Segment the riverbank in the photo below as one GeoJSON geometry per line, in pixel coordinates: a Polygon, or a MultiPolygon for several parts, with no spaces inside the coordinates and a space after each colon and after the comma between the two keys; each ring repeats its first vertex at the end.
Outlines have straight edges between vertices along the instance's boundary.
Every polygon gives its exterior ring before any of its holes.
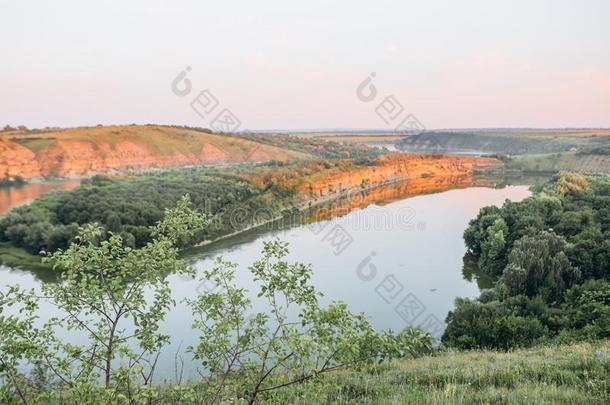
{"type": "MultiPolygon", "coordinates": [[[[478,185],[488,186],[492,184],[489,179],[476,179],[469,173],[459,175],[427,176],[412,179],[408,177],[400,177],[377,184],[361,187],[356,187],[336,193],[330,193],[320,196],[311,196],[305,197],[301,194],[294,198],[293,204],[286,207],[284,211],[289,213],[272,216],[262,215],[254,215],[265,219],[257,222],[251,223],[242,228],[215,238],[204,240],[187,249],[207,246],[272,224],[284,220],[295,226],[331,218],[331,217],[344,215],[355,209],[364,208],[372,204],[385,203],[417,195],[421,195],[478,185]]],[[[0,264],[8,267],[23,268],[49,269],[49,267],[41,262],[41,258],[23,249],[4,242],[0,242],[0,264]]]]}
{"type": "Polygon", "coordinates": [[[287,209],[290,213],[286,215],[278,215],[249,225],[243,228],[217,238],[200,242],[192,247],[202,247],[284,220],[288,221],[291,226],[302,225],[317,221],[329,219],[334,216],[344,215],[355,209],[364,208],[372,204],[383,204],[416,195],[421,195],[478,185],[491,185],[488,179],[478,180],[468,173],[459,175],[427,176],[416,178],[411,178],[407,176],[395,178],[378,184],[361,187],[355,187],[348,189],[343,189],[340,193],[306,198],[287,209]]]}
{"type": "MultiPolygon", "coordinates": [[[[106,230],[121,235],[127,246],[141,246],[149,240],[149,229],[177,199],[186,194],[190,194],[197,209],[209,215],[214,225],[201,232],[186,243],[184,247],[208,244],[219,239],[234,236],[273,221],[342,198],[408,180],[432,184],[431,188],[438,188],[437,179],[459,176],[471,178],[475,170],[498,166],[498,161],[487,158],[466,157],[424,156],[408,154],[395,154],[362,161],[352,159],[318,160],[247,167],[233,167],[209,169],[195,169],[111,178],[98,177],[85,181],[82,186],[66,193],[56,193],[43,196],[30,205],[0,220],[0,241],[9,242],[14,248],[23,248],[34,255],[42,250],[51,251],[66,247],[80,225],[92,222],[101,223],[106,230]]],[[[20,255],[8,254],[4,256],[4,265],[17,265],[12,259],[20,255]]]]}
{"type": "Polygon", "coordinates": [[[0,242],[0,265],[12,268],[21,268],[31,270],[50,269],[50,267],[45,265],[41,262],[41,257],[32,254],[24,249],[17,247],[5,242],[0,242]]]}

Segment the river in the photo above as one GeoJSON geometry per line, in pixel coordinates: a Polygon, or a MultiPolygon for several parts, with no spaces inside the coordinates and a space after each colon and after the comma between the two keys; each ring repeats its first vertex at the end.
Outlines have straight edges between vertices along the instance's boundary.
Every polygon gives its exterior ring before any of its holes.
{"type": "Polygon", "coordinates": [[[71,180],[50,182],[52,181],[33,183],[29,183],[21,185],[11,186],[0,186],[0,216],[4,215],[8,211],[21,205],[26,204],[47,193],[57,190],[69,190],[79,185],[81,180],[75,179],[71,180]]]}
{"type": "MultiPolygon", "coordinates": [[[[260,254],[264,242],[278,238],[289,243],[290,251],[289,260],[310,263],[313,269],[312,283],[324,294],[323,303],[338,300],[346,302],[352,311],[365,313],[377,329],[400,330],[408,325],[422,325],[438,338],[442,333],[447,312],[452,309],[456,297],[474,297],[480,294],[476,282],[466,280],[462,271],[462,260],[465,250],[462,234],[469,221],[476,216],[480,208],[489,205],[500,205],[507,199],[517,202],[530,195],[529,185],[510,185],[501,187],[470,186],[422,195],[406,195],[386,190],[374,201],[362,201],[346,210],[336,209],[341,203],[321,217],[321,221],[282,227],[278,229],[260,228],[188,252],[187,259],[200,273],[211,266],[214,258],[221,255],[226,259],[238,263],[237,284],[251,289],[253,282],[247,268],[260,254]]],[[[191,328],[191,313],[181,301],[185,298],[192,298],[207,285],[172,274],[169,280],[177,306],[169,315],[162,329],[172,336],[172,343],[161,354],[157,378],[170,379],[174,376],[174,358],[176,351],[196,342],[197,335],[191,328]]],[[[0,288],[16,283],[23,287],[38,288],[41,282],[35,273],[0,267],[0,288]]],[[[196,377],[195,366],[185,354],[185,377],[196,377]]],[[[52,309],[43,305],[42,310],[48,317],[53,313],[52,309]]],[[[264,306],[255,306],[255,310],[265,310],[264,306]]],[[[73,341],[73,335],[65,338],[73,341]]]]}

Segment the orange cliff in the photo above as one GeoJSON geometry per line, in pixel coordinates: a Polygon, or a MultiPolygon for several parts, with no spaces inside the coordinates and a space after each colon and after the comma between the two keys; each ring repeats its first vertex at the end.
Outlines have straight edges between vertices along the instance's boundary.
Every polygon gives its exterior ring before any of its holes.
{"type": "Polygon", "coordinates": [[[494,184],[488,180],[475,178],[470,172],[465,174],[422,177],[410,179],[389,184],[385,184],[362,191],[351,194],[343,198],[339,198],[329,203],[320,206],[309,213],[307,217],[309,221],[316,221],[325,220],[337,216],[345,215],[355,209],[365,208],[373,204],[381,206],[399,200],[409,197],[440,192],[455,189],[476,186],[490,186],[494,184]]]}
{"type": "Polygon", "coordinates": [[[323,173],[309,177],[299,185],[299,191],[313,196],[327,196],[347,191],[352,192],[359,188],[364,189],[403,180],[420,178],[444,176],[472,175],[474,170],[498,166],[500,162],[490,158],[405,154],[395,154],[380,157],[374,166],[359,166],[347,171],[323,173]]]}
{"type": "Polygon", "coordinates": [[[144,126],[131,125],[127,126],[107,126],[52,130],[40,132],[9,132],[0,134],[0,179],[10,179],[19,176],[26,179],[47,176],[75,176],[129,169],[167,168],[206,164],[274,160],[286,161],[290,159],[306,157],[302,153],[291,151],[229,135],[212,134],[185,128],[148,125],[144,126]]]}
{"type": "Polygon", "coordinates": [[[0,179],[11,179],[19,176],[23,178],[28,178],[40,176],[40,168],[33,152],[22,146],[13,142],[0,138],[0,179]]]}

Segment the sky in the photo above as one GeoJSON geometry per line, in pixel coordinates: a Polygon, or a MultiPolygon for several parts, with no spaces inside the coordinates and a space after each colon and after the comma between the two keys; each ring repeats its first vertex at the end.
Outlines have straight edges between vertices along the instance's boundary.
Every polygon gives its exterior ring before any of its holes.
{"type": "Polygon", "coordinates": [[[412,113],[426,128],[547,127],[610,127],[610,0],[423,1],[355,0],[264,1],[148,0],[113,1],[91,0],[18,1],[0,0],[0,124],[25,125],[30,127],[157,123],[210,127],[219,112],[229,110],[241,129],[375,128],[392,129],[401,116],[412,113]],[[388,110],[387,100],[393,100],[392,120],[379,112],[388,110]],[[183,71],[190,85],[178,77],[183,71]]]}

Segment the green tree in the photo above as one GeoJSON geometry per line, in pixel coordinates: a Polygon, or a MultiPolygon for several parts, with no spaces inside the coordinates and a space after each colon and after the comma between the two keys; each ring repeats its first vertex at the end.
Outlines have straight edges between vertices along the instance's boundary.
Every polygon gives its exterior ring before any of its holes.
{"type": "Polygon", "coordinates": [[[122,225],[120,217],[114,212],[110,212],[106,217],[106,222],[105,220],[106,228],[106,229],[112,232],[117,233],[121,231],[122,229],[122,225]]]}
{"type": "Polygon", "coordinates": [[[447,317],[448,325],[442,337],[442,342],[447,345],[461,349],[470,349],[491,348],[507,350],[513,347],[530,346],[536,343],[542,337],[548,334],[548,329],[538,318],[519,307],[526,306],[530,303],[526,297],[516,297],[511,301],[505,302],[494,300],[487,302],[465,299],[456,299],[456,306],[454,310],[450,311],[447,317]]]}
{"type": "Polygon", "coordinates": [[[502,218],[496,218],[491,226],[487,227],[485,232],[485,236],[481,243],[480,267],[485,269],[490,274],[495,275],[500,274],[505,264],[508,228],[505,222],[502,218]]]}
{"type": "Polygon", "coordinates": [[[311,267],[301,263],[289,263],[284,260],[289,251],[284,241],[265,242],[262,259],[255,262],[250,268],[255,282],[260,285],[258,295],[270,309],[266,312],[250,313],[252,305],[245,289],[233,285],[236,264],[218,259],[214,268],[205,272],[204,279],[216,286],[193,300],[188,301],[193,310],[195,321],[193,326],[201,332],[198,346],[189,348],[208,372],[207,387],[212,403],[220,402],[222,393],[239,382],[232,395],[239,398],[244,396],[251,405],[261,395],[271,394],[275,390],[305,381],[327,372],[350,366],[354,367],[379,360],[412,356],[431,350],[432,336],[418,329],[409,329],[397,335],[390,332],[377,335],[363,314],[353,315],[343,303],[333,303],[323,308],[318,301],[319,294],[310,283],[311,267]]]}
{"type": "Polygon", "coordinates": [[[530,297],[540,294],[547,301],[554,301],[560,298],[561,294],[575,282],[579,279],[580,272],[572,266],[566,254],[567,247],[565,239],[551,232],[544,231],[534,237],[526,236],[516,242],[509,255],[508,264],[500,280],[500,284],[506,286],[510,295],[524,294],[530,297]]]}
{"type": "Polygon", "coordinates": [[[102,239],[103,229],[97,224],[84,225],[74,242],[68,248],[48,255],[46,259],[61,275],[62,283],[42,285],[42,296],[15,287],[0,295],[0,337],[2,358],[0,373],[13,387],[25,403],[28,389],[25,377],[18,366],[24,361],[30,364],[43,364],[60,384],[78,392],[90,390],[101,378],[106,388],[116,387],[108,393],[113,398],[132,384],[135,378],[145,385],[151,382],[158,352],[169,338],[159,332],[159,326],[173,302],[166,277],[169,272],[187,273],[192,270],[179,256],[176,243],[206,224],[206,219],[190,208],[190,200],[187,195],[179,203],[176,209],[166,210],[166,217],[153,230],[154,240],[139,249],[125,247],[121,236],[111,233],[108,239],[102,239]],[[53,318],[40,327],[36,326],[38,303],[41,298],[47,300],[57,308],[61,316],[53,318]],[[87,342],[80,344],[65,343],[53,333],[58,328],[87,336],[87,342]],[[4,315],[4,309],[10,306],[17,306],[21,315],[4,315]]]}

